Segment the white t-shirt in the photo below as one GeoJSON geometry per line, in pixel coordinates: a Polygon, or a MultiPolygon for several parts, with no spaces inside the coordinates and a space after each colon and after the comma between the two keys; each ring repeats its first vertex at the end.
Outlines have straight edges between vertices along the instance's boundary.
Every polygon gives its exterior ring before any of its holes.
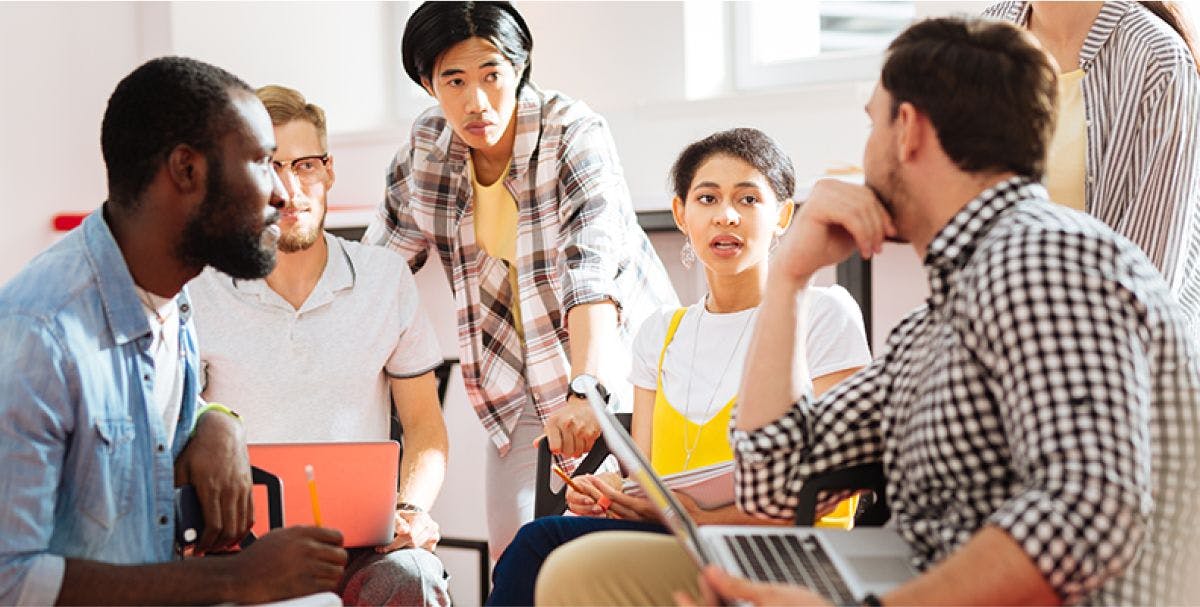
{"type": "Polygon", "coordinates": [[[182,404],[184,379],[183,354],[179,344],[180,330],[179,304],[175,299],[158,296],[135,285],[135,289],[141,301],[151,328],[152,339],[149,351],[153,359],[155,374],[152,389],[152,408],[162,421],[167,450],[172,448],[182,404]]]}
{"type": "MultiPolygon", "coordinates": [[[[706,311],[703,299],[688,308],[667,350],[663,364],[663,386],[668,402],[695,423],[704,424],[735,396],[740,383],[743,366],[758,308],[727,314],[716,314],[706,311]]],[[[817,377],[845,369],[868,365],[871,359],[860,310],[857,304],[845,289],[837,285],[830,287],[813,287],[809,289],[806,351],[810,377],[817,377]]],[[[677,308],[664,308],[646,320],[634,340],[630,382],[641,389],[656,390],[658,361],[671,320],[677,308]]]]}
{"type": "Polygon", "coordinates": [[[306,301],[298,311],[262,280],[238,281],[209,268],[189,284],[204,382],[203,398],[229,406],[243,417],[248,442],[285,442],[383,440],[390,436],[390,377],[414,377],[435,369],[443,361],[431,324],[420,307],[415,282],[404,259],[392,250],[346,241],[326,233],[329,255],[325,270],[306,301]]]}

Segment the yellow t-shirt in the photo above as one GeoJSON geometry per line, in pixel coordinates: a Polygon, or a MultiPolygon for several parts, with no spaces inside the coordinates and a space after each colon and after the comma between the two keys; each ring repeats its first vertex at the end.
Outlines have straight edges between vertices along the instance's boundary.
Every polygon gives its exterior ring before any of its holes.
{"type": "Polygon", "coordinates": [[[517,235],[518,211],[515,199],[504,185],[505,177],[508,173],[511,162],[507,163],[499,178],[494,183],[485,185],[478,182],[472,162],[468,159],[468,165],[474,192],[474,226],[477,245],[490,256],[504,260],[508,263],[510,288],[513,295],[511,305],[516,331],[521,340],[524,341],[524,331],[521,319],[520,302],[517,277],[515,248],[517,235]]]}
{"type": "Polygon", "coordinates": [[[1085,193],[1086,167],[1086,146],[1087,140],[1083,94],[1081,84],[1084,74],[1082,68],[1059,75],[1059,103],[1056,129],[1048,150],[1044,183],[1053,201],[1081,211],[1086,210],[1085,193]]]}

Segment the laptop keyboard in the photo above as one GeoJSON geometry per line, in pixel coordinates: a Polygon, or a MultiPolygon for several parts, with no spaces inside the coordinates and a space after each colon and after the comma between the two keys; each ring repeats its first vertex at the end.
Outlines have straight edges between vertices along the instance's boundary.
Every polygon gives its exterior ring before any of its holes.
{"type": "Polygon", "coordinates": [[[747,534],[723,537],[746,575],[759,581],[802,585],[832,601],[836,605],[851,605],[857,602],[819,541],[812,535],[747,534]]]}

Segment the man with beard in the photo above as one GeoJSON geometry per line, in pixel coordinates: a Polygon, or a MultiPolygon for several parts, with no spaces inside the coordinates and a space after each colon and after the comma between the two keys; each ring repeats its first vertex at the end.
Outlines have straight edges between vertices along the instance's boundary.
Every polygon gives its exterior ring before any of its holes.
{"type": "Polygon", "coordinates": [[[120,82],[109,100],[102,124],[101,145],[107,169],[108,199],[75,230],[36,258],[0,291],[0,493],[5,503],[0,518],[0,604],[138,604],[256,602],[282,599],[333,589],[347,559],[337,531],[298,527],[271,533],[234,557],[179,559],[175,543],[174,486],[187,483],[195,486],[207,523],[197,551],[220,549],[237,542],[252,525],[250,476],[241,424],[227,409],[198,407],[195,344],[185,283],[210,264],[247,279],[267,274],[274,263],[273,221],[286,196],[268,165],[274,142],[266,112],[245,83],[219,68],[182,57],[148,61],[120,82]]]}
{"type": "Polygon", "coordinates": [[[335,179],[333,156],[328,153],[325,112],[292,89],[270,85],[257,91],[271,118],[277,145],[270,162],[289,195],[281,210],[278,264],[264,280],[251,280],[212,267],[189,285],[199,337],[204,398],[231,406],[243,416],[249,442],[346,441],[387,440],[393,401],[405,442],[395,516],[395,540],[386,547],[353,549],[339,591],[347,604],[392,605],[449,604],[443,565],[431,551],[441,536],[428,512],[443,483],[447,453],[447,435],[437,395],[437,381],[432,371],[443,361],[430,323],[420,308],[415,282],[403,258],[388,249],[349,242],[323,231],[327,194],[335,179]]]}
{"type": "MultiPolygon", "coordinates": [[[[917,22],[893,41],[866,111],[872,125],[864,156],[866,187],[828,181],[817,184],[776,252],[747,359],[733,432],[738,504],[747,512],[773,518],[792,518],[801,486],[816,474],[857,465],[882,464],[893,526],[907,542],[920,575],[881,596],[859,597],[865,605],[982,604],[1186,604],[1195,602],[1200,540],[1200,355],[1178,301],[1142,250],[1091,216],[1051,204],[1040,180],[1055,116],[1056,69],[1029,34],[1005,23],[947,18],[917,22]],[[893,329],[885,352],[869,366],[814,401],[794,379],[807,362],[794,345],[808,285],[817,269],[838,263],[857,250],[868,259],[891,237],[909,242],[924,261],[931,297],[893,329]]],[[[626,542],[626,550],[663,563],[686,563],[687,558],[671,540],[639,540],[636,546],[616,534],[565,546],[544,567],[537,594],[539,604],[614,604],[613,587],[655,587],[652,601],[669,600],[671,591],[696,590],[696,582],[668,588],[614,559],[596,560],[605,543],[626,542]],[[577,571],[580,558],[590,559],[588,571],[605,570],[604,580],[577,571]]],[[[799,586],[751,583],[708,567],[700,584],[705,599],[788,605],[822,604],[824,599],[799,586]]]]}

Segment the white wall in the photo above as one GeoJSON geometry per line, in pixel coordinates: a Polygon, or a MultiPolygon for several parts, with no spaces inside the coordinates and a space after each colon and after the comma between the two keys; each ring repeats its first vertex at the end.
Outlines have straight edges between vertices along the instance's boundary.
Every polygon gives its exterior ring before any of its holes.
{"type": "Polygon", "coordinates": [[[559,89],[574,97],[585,100],[595,109],[601,112],[659,101],[677,101],[684,98],[684,4],[679,2],[580,1],[576,2],[521,2],[520,9],[534,35],[533,67],[532,78],[544,88],[559,89]]]}
{"type": "Polygon", "coordinates": [[[105,179],[99,145],[100,123],[106,101],[116,82],[138,62],[140,37],[137,12],[132,4],[68,3],[3,4],[0,8],[0,136],[0,250],[0,283],[8,279],[38,252],[54,241],[50,216],[66,209],[90,210],[103,202],[105,179]]]}
{"type": "Polygon", "coordinates": [[[169,21],[174,53],[193,57],[225,67],[255,87],[275,83],[292,87],[321,102],[337,131],[360,131],[373,129],[392,120],[389,107],[394,72],[388,69],[395,63],[388,47],[393,35],[390,21],[394,5],[381,2],[171,2],[169,21]]]}

